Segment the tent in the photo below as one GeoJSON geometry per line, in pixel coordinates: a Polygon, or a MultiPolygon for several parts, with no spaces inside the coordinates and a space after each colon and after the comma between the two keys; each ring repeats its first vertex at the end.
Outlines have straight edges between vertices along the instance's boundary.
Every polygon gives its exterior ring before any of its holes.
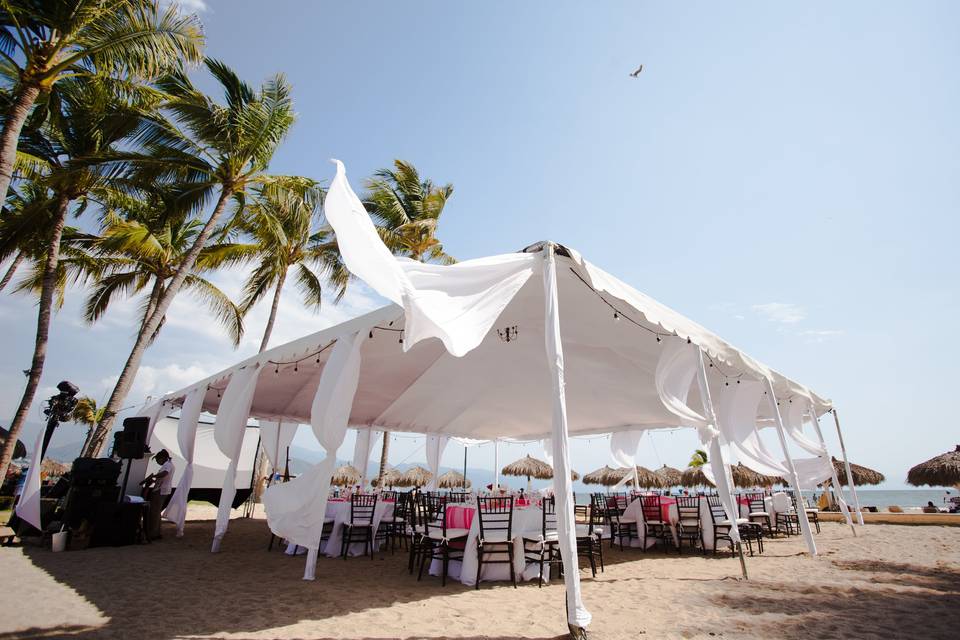
{"type": "MultiPolygon", "coordinates": [[[[271,530],[309,549],[305,579],[312,579],[335,453],[348,427],[427,434],[427,464],[436,477],[440,458],[449,438],[549,440],[567,594],[568,622],[573,630],[584,628],[591,620],[580,594],[575,548],[568,437],[611,432],[635,450],[643,430],[679,426],[695,427],[710,453],[710,469],[730,518],[736,513],[728,474],[732,456],[747,464],[769,465],[804,487],[786,441],[803,437],[803,421],[812,422],[819,437],[817,417],[834,409],[830,400],[759,362],[701,326],[648,297],[590,263],[569,247],[542,241],[517,252],[440,267],[392,257],[384,247],[339,164],[325,203],[326,220],[333,226],[347,268],[393,304],[256,355],[163,398],[144,415],[162,415],[189,404],[191,417],[201,410],[216,414],[215,443],[233,461],[240,450],[238,435],[249,416],[283,424],[308,423],[329,456],[292,482],[271,487],[263,497],[271,530]],[[785,459],[771,454],[753,439],[760,427],[776,428],[785,459]]],[[[227,528],[229,512],[222,503],[212,550],[218,550],[227,528]]],[[[808,475],[823,474],[820,436],[814,460],[808,475]]],[[[800,521],[812,553],[816,552],[803,511],[800,521]]]]}

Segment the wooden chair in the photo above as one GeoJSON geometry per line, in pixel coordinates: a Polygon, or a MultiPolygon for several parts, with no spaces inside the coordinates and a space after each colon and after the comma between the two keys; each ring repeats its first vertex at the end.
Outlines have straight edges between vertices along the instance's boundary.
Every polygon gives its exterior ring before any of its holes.
{"type": "Polygon", "coordinates": [[[373,550],[374,546],[375,530],[373,521],[378,497],[374,494],[354,494],[351,498],[351,505],[350,520],[343,525],[343,534],[341,542],[341,554],[345,560],[351,543],[360,542],[365,543],[365,549],[374,560],[373,550]]]}
{"type": "Polygon", "coordinates": [[[750,493],[746,495],[748,503],[748,518],[750,522],[758,522],[769,534],[773,529],[773,522],[770,513],[767,509],[765,503],[765,494],[761,493],[750,493]]]}
{"type": "Polygon", "coordinates": [[[465,545],[469,533],[468,529],[448,527],[446,514],[448,501],[445,497],[433,495],[423,496],[424,506],[423,521],[424,533],[421,539],[422,551],[420,555],[420,567],[418,575],[418,582],[422,577],[424,567],[428,560],[438,559],[442,560],[442,585],[445,586],[450,560],[462,562],[465,545]]]}
{"type": "Polygon", "coordinates": [[[736,523],[731,522],[728,518],[720,500],[719,496],[707,496],[708,507],[713,525],[713,553],[717,554],[717,542],[723,540],[730,542],[731,553],[735,553],[732,537],[730,534],[732,528],[736,523]]]}
{"type": "Polygon", "coordinates": [[[688,539],[691,549],[695,549],[698,541],[703,551],[702,530],[700,512],[700,504],[701,498],[697,496],[680,496],[676,498],[678,511],[679,521],[677,526],[679,543],[678,551],[682,553],[683,541],[688,539]]]}
{"type": "Polygon", "coordinates": [[[598,560],[602,573],[604,569],[602,550],[603,550],[602,538],[604,531],[604,523],[607,522],[605,510],[592,507],[589,512],[588,523],[576,525],[576,536],[578,563],[580,558],[587,558],[591,568],[592,576],[596,578],[596,569],[598,560]]]}
{"type": "MultiPolygon", "coordinates": [[[[668,522],[662,520],[662,511],[661,496],[657,495],[648,495],[640,498],[644,522],[645,532],[645,537],[652,537],[663,542],[665,547],[669,548],[668,543],[672,544],[672,532],[668,522]]],[[[646,545],[644,544],[644,551],[646,551],[646,545]]]]}
{"type": "Polygon", "coordinates": [[[549,568],[555,564],[562,565],[559,552],[559,538],[557,528],[557,519],[555,497],[549,496],[542,499],[542,525],[539,538],[523,537],[525,560],[533,562],[537,562],[539,566],[538,586],[542,589],[543,581],[543,569],[545,561],[549,568]],[[535,545],[531,550],[528,545],[535,545]]]}
{"type": "Polygon", "coordinates": [[[517,583],[513,558],[513,538],[512,534],[513,496],[507,497],[478,497],[476,515],[479,519],[479,534],[477,540],[478,563],[477,567],[476,588],[479,589],[481,572],[484,564],[509,564],[510,578],[516,589],[517,583]],[[498,559],[485,559],[484,554],[491,555],[498,559]]]}
{"type": "MultiPolygon", "coordinates": [[[[809,522],[814,525],[817,533],[821,532],[819,520],[819,509],[814,507],[807,506],[805,498],[803,501],[803,505],[809,522]]],[[[796,493],[791,493],[791,499],[794,511],[798,513],[798,507],[796,493]]]]}

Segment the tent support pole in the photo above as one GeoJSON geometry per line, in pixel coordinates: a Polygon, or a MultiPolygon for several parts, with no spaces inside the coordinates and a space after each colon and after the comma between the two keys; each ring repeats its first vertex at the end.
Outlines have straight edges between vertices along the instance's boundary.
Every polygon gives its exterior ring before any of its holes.
{"type": "MultiPolygon", "coordinates": [[[[847,524],[851,527],[854,537],[857,537],[857,533],[851,517],[849,508],[842,496],[842,486],[839,482],[835,467],[830,460],[832,489],[837,495],[839,507],[843,511],[847,524]]],[[[823,437],[815,407],[811,403],[810,408],[811,419],[821,446],[825,451],[827,450],[825,441],[823,437]]]]}
{"type": "Polygon", "coordinates": [[[749,580],[737,522],[739,514],[738,502],[734,499],[732,476],[728,463],[724,460],[720,443],[719,426],[709,387],[703,352],[698,346],[697,351],[697,360],[698,364],[696,374],[702,402],[707,420],[718,432],[711,437],[708,445],[710,452],[709,457],[710,463],[714,471],[714,479],[717,490],[731,524],[730,531],[731,542],[738,555],[744,580],[749,580]]]}
{"type": "Polygon", "coordinates": [[[775,425],[791,478],[791,483],[796,495],[797,514],[801,530],[807,543],[808,548],[812,556],[817,557],[817,551],[804,505],[799,478],[794,462],[790,453],[785,435],[783,423],[771,378],[765,378],[767,392],[774,416],[775,425]]]}
{"type": "Polygon", "coordinates": [[[499,439],[494,439],[494,480],[493,489],[495,492],[499,491],[500,463],[500,443],[499,439]]]}
{"type": "Polygon", "coordinates": [[[464,456],[463,479],[463,490],[466,491],[467,489],[467,447],[468,446],[464,445],[464,456]]]}
{"type": "Polygon", "coordinates": [[[853,499],[855,508],[857,513],[858,523],[862,526],[864,523],[862,511],[854,483],[848,458],[841,430],[837,411],[834,408],[832,411],[837,431],[843,457],[848,483],[853,499]]]}

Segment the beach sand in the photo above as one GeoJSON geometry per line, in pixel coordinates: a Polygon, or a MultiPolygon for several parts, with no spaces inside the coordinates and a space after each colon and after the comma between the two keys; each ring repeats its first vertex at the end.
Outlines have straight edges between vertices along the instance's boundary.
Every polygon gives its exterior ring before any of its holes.
{"type": "MultiPolygon", "coordinates": [[[[175,539],[171,525],[164,523],[164,539],[149,545],[55,553],[34,547],[0,549],[0,574],[5,588],[0,593],[0,638],[133,638],[137,640],[184,638],[264,639],[269,638],[564,638],[563,585],[556,584],[539,589],[534,581],[514,589],[507,583],[484,583],[479,591],[453,582],[441,588],[439,578],[408,576],[404,551],[370,558],[320,559],[315,583],[302,581],[304,558],[266,551],[270,535],[262,519],[233,520],[220,554],[209,553],[213,524],[210,520],[190,520],[184,538],[175,539]]],[[[769,541],[762,556],[747,557],[750,581],[739,580],[739,563],[729,556],[671,555],[605,549],[606,571],[593,579],[582,571],[584,599],[593,616],[591,638],[957,638],[960,627],[960,527],[869,525],[855,538],[844,524],[826,523],[816,539],[821,557],[810,559],[800,536],[769,541]]],[[[191,515],[208,519],[214,510],[191,506],[191,515]]]]}

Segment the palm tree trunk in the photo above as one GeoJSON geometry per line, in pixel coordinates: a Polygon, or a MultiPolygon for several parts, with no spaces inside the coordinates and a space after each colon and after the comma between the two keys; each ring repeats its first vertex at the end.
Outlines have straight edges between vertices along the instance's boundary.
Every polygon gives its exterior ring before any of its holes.
{"type": "Polygon", "coordinates": [[[0,291],[2,291],[9,283],[25,257],[23,251],[17,253],[0,282],[0,291]]]}
{"type": "Polygon", "coordinates": [[[381,455],[378,478],[382,478],[386,470],[389,448],[390,432],[386,431],[383,434],[383,439],[381,455]]]}
{"type": "Polygon", "coordinates": [[[227,203],[234,193],[232,189],[224,187],[213,212],[201,232],[195,240],[190,250],[184,258],[172,280],[161,294],[152,314],[146,320],[139,333],[108,402],[104,408],[104,414],[97,426],[89,448],[89,456],[96,457],[99,453],[105,440],[111,429],[117,412],[126,398],[141,363],[145,351],[181,286],[226,208],[227,203]]]}
{"type": "Polygon", "coordinates": [[[61,237],[65,224],[70,201],[70,197],[66,193],[58,193],[56,216],[48,242],[47,255],[44,267],[39,305],[34,353],[26,387],[5,441],[0,452],[0,478],[4,478],[12,456],[16,442],[28,415],[37,390],[43,369],[47,347],[54,295],[56,287],[61,237]]]}
{"type": "MultiPolygon", "coordinates": [[[[0,202],[5,202],[13,172],[20,133],[33,105],[40,94],[41,90],[38,85],[19,83],[14,91],[13,101],[6,115],[0,138],[0,202]]],[[[7,465],[0,465],[5,469],[7,465]]]]}
{"type": "Polygon", "coordinates": [[[280,275],[275,291],[273,299],[270,313],[259,350],[260,354],[265,351],[272,333],[285,280],[287,271],[283,271],[280,275]]]}

